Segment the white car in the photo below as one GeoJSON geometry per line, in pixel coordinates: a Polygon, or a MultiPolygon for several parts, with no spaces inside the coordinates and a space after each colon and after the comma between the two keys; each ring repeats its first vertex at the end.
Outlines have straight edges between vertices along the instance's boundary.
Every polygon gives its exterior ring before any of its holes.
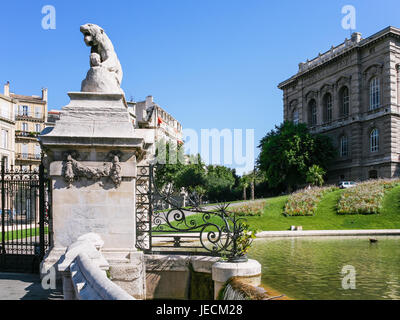
{"type": "Polygon", "coordinates": [[[351,181],[342,181],[338,184],[339,188],[341,188],[342,189],[355,187],[357,184],[355,182],[351,181]]]}

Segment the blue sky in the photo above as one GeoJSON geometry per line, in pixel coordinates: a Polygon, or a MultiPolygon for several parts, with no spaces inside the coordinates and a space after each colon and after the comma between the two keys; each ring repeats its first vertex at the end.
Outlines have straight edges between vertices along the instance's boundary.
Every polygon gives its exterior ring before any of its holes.
{"type": "Polygon", "coordinates": [[[73,0],[21,1],[16,0],[3,2],[0,14],[0,29],[2,33],[0,60],[0,83],[11,82],[11,91],[20,94],[39,95],[42,87],[49,88],[49,109],[59,109],[68,103],[67,91],[78,91],[88,69],[89,48],[84,45],[79,26],[90,21],[103,27],[113,42],[124,71],[123,88],[128,99],[142,100],[149,94],[154,95],[154,100],[180,121],[184,127],[199,130],[203,128],[255,129],[255,148],[263,136],[283,119],[282,94],[276,85],[297,72],[298,63],[315,56],[342,42],[351,33],[340,26],[343,15],[340,11],[344,5],[354,5],[357,15],[357,30],[366,37],[390,25],[400,27],[400,4],[399,0],[323,1],[306,0],[302,1],[284,0],[277,1],[257,0],[179,0],[79,1],[73,0]],[[43,5],[53,5],[56,10],[56,30],[45,30],[40,26],[43,16],[41,12],[43,5]]]}

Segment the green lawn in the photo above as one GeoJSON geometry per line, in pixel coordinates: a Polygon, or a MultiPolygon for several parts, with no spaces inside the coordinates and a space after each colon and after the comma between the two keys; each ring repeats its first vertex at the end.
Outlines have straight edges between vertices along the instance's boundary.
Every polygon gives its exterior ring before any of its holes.
{"type": "MultiPolygon", "coordinates": [[[[276,231],[289,230],[292,225],[297,226],[302,226],[304,230],[337,230],[366,229],[400,229],[400,186],[392,189],[385,194],[383,205],[383,209],[380,214],[364,215],[338,215],[336,212],[336,206],[341,194],[344,190],[336,190],[325,195],[318,206],[315,216],[297,216],[285,217],[282,213],[288,196],[284,196],[266,199],[267,203],[263,216],[253,217],[245,217],[250,226],[262,231],[276,231]]],[[[195,215],[187,218],[187,222],[192,220],[198,224],[202,224],[202,215],[195,215]]],[[[221,220],[213,217],[208,221],[220,224],[221,220]]]]}
{"type": "MultiPolygon", "coordinates": [[[[9,231],[5,232],[5,239],[6,241],[10,241],[20,239],[30,238],[31,236],[34,237],[36,236],[39,237],[39,228],[32,228],[28,229],[20,230],[9,231]]],[[[48,227],[45,227],[45,234],[49,233],[48,232],[48,227]]],[[[0,232],[0,242],[2,238],[2,232],[0,232]]]]}
{"type": "Polygon", "coordinates": [[[338,215],[336,212],[336,205],[343,190],[337,190],[326,194],[319,204],[315,216],[306,216],[286,217],[282,215],[283,209],[288,197],[286,196],[267,199],[267,206],[262,217],[246,217],[249,224],[259,230],[266,231],[270,231],[289,230],[291,225],[302,226],[304,230],[336,230],[340,229],[344,230],[359,229],[400,229],[400,185],[387,192],[384,199],[383,208],[381,214],[365,215],[338,215]]]}

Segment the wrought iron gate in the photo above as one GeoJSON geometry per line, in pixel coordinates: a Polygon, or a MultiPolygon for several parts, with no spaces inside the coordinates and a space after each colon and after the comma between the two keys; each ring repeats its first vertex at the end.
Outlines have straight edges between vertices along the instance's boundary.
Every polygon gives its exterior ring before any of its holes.
{"type": "Polygon", "coordinates": [[[51,215],[51,192],[50,181],[45,178],[43,164],[38,168],[27,168],[11,166],[10,170],[6,168],[3,161],[1,167],[1,218],[0,271],[7,272],[20,272],[37,273],[39,270],[39,265],[45,254],[47,249],[51,246],[51,230],[49,230],[51,215]]]}
{"type": "Polygon", "coordinates": [[[201,204],[201,197],[194,192],[190,193],[186,192],[182,198],[182,193],[172,190],[171,186],[159,186],[155,178],[157,170],[156,166],[139,166],[136,183],[136,224],[137,248],[147,253],[193,255],[207,255],[225,257],[230,261],[240,262],[247,261],[245,249],[250,246],[252,239],[246,236],[244,219],[229,211],[227,204],[205,206],[201,204]]]}

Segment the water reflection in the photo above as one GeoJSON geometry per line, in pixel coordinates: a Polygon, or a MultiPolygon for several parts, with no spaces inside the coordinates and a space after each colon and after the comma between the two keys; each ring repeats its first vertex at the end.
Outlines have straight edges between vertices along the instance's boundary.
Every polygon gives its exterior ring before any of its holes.
{"type": "Polygon", "coordinates": [[[263,266],[262,280],[263,284],[296,299],[400,299],[400,237],[377,237],[378,243],[370,243],[369,237],[308,237],[306,238],[280,238],[264,239],[255,241],[249,254],[250,258],[258,260],[263,266]],[[342,288],[342,268],[347,265],[355,267],[356,273],[356,290],[346,290],[342,288]]]}

